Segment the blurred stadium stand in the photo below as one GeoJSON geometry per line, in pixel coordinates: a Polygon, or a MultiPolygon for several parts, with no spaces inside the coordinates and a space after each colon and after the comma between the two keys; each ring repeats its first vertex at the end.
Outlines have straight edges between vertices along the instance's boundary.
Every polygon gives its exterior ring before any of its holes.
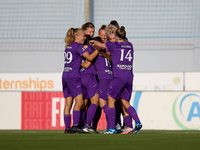
{"type": "Polygon", "coordinates": [[[32,1],[26,0],[0,0],[0,7],[0,72],[61,72],[63,67],[63,53],[65,45],[63,41],[67,31],[70,27],[80,27],[86,21],[92,21],[96,27],[95,32],[97,33],[99,27],[103,24],[108,24],[112,20],[117,20],[119,24],[126,27],[128,39],[133,43],[135,51],[134,72],[155,72],[200,71],[200,0],[139,0],[100,0],[102,1],[94,0],[36,0],[32,1]]]}

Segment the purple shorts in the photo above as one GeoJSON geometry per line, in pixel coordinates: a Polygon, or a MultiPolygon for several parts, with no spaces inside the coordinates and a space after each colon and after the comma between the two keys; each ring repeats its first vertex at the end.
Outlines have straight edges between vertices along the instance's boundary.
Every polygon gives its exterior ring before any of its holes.
{"type": "Polygon", "coordinates": [[[82,91],[81,78],[62,78],[62,82],[63,90],[64,98],[66,98],[70,96],[72,96],[74,98],[79,95],[82,94],[82,91]]]}
{"type": "Polygon", "coordinates": [[[104,99],[102,100],[108,101],[108,98],[107,91],[111,81],[113,80],[111,79],[100,79],[99,82],[99,99],[104,99]]]}
{"type": "Polygon", "coordinates": [[[107,94],[113,98],[115,99],[119,99],[120,97],[126,100],[126,101],[130,101],[131,96],[132,92],[132,86],[133,78],[119,78],[115,77],[110,83],[110,85],[108,89],[108,93],[107,94]]]}
{"type": "Polygon", "coordinates": [[[98,83],[95,75],[93,74],[86,74],[88,75],[83,75],[81,78],[82,88],[83,86],[83,91],[84,99],[92,98],[94,95],[98,93],[98,83]]]}

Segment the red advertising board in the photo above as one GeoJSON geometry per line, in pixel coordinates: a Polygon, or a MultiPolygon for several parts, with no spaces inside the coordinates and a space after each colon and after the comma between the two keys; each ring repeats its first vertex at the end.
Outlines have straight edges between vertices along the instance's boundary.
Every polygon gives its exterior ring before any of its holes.
{"type": "MultiPolygon", "coordinates": [[[[22,92],[22,110],[21,117],[22,115],[21,124],[21,129],[29,129],[27,130],[36,129],[48,130],[50,129],[54,130],[59,129],[63,129],[64,131],[65,127],[63,117],[63,111],[65,103],[65,100],[62,92],[22,92]]],[[[102,110],[102,114],[100,119],[98,125],[97,129],[101,130],[106,129],[106,120],[104,112],[102,110]]]]}

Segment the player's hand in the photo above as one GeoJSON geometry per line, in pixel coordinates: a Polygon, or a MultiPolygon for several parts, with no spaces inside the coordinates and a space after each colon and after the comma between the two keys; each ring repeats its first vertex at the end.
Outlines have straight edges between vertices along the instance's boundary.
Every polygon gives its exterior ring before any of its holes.
{"type": "Polygon", "coordinates": [[[91,40],[89,43],[93,46],[98,46],[100,42],[95,40],[91,40]]]}
{"type": "Polygon", "coordinates": [[[90,45],[94,45],[94,41],[96,40],[90,40],[89,43],[90,45]]]}
{"type": "Polygon", "coordinates": [[[99,56],[103,56],[103,52],[101,50],[99,53],[99,56]]]}

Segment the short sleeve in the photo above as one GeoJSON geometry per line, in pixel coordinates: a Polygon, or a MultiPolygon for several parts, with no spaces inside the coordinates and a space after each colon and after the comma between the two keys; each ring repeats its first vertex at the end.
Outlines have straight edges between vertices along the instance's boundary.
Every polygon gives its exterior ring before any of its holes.
{"type": "Polygon", "coordinates": [[[112,51],[113,43],[112,43],[109,41],[108,41],[105,43],[106,51],[112,51]]]}
{"type": "Polygon", "coordinates": [[[81,57],[85,52],[87,52],[85,48],[81,45],[79,45],[76,50],[78,51],[76,52],[80,54],[81,57]]]}
{"type": "Polygon", "coordinates": [[[86,50],[87,50],[88,53],[91,53],[93,50],[91,45],[89,44],[86,45],[88,46],[86,50]]]}

